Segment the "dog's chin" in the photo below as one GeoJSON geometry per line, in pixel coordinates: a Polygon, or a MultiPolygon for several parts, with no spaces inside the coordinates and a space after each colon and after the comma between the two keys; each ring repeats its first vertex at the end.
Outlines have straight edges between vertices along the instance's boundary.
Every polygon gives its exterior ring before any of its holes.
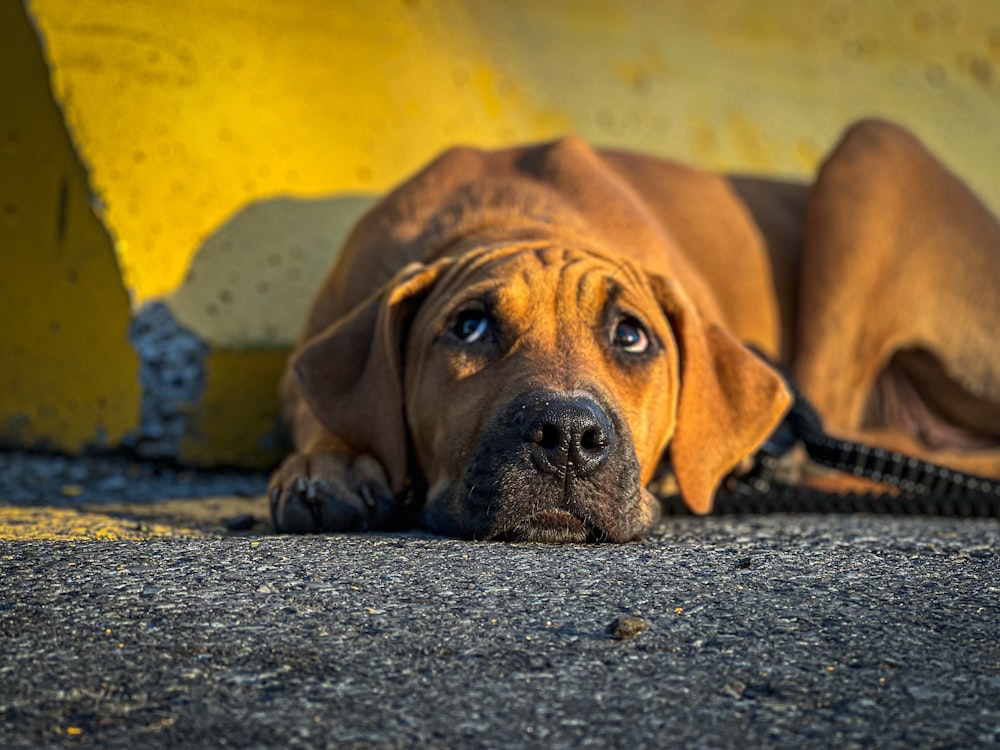
{"type": "Polygon", "coordinates": [[[557,504],[551,499],[536,498],[535,506],[543,509],[524,513],[523,503],[497,498],[479,507],[479,502],[470,507],[469,498],[476,495],[464,486],[448,482],[440,484],[429,492],[425,499],[420,518],[423,528],[438,534],[488,541],[551,543],[624,543],[641,539],[658,515],[659,505],[646,491],[638,490],[636,496],[619,500],[624,510],[606,519],[607,513],[581,507],[574,503],[557,504]]]}
{"type": "Polygon", "coordinates": [[[570,512],[557,509],[551,509],[536,513],[511,529],[499,530],[489,535],[488,539],[502,541],[552,543],[583,543],[594,540],[604,534],[598,534],[579,518],[570,512]]]}
{"type": "MultiPolygon", "coordinates": [[[[495,514],[470,513],[470,508],[457,498],[467,499],[471,493],[467,489],[456,490],[456,484],[442,483],[428,493],[420,518],[421,525],[429,531],[440,534],[489,541],[554,543],[580,543],[608,541],[610,535],[593,523],[566,509],[551,506],[529,515],[501,511],[495,514]]],[[[501,502],[492,508],[496,511],[507,504],[501,502]]]]}

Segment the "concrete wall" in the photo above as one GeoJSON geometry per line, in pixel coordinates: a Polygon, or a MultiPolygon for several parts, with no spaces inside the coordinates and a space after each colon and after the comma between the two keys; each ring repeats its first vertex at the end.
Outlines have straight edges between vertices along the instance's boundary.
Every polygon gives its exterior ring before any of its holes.
{"type": "Polygon", "coordinates": [[[801,176],[809,175],[845,125],[861,116],[882,115],[909,125],[997,209],[1000,205],[1000,5],[993,0],[772,0],[702,0],[430,1],[224,0],[32,0],[25,9],[8,2],[0,10],[0,97],[15,104],[0,114],[0,408],[0,435],[4,441],[70,449],[123,443],[147,453],[203,463],[267,464],[280,450],[273,427],[274,381],[315,288],[351,221],[380,193],[454,142],[494,146],[576,132],[598,143],[641,149],[721,169],[801,176]]]}

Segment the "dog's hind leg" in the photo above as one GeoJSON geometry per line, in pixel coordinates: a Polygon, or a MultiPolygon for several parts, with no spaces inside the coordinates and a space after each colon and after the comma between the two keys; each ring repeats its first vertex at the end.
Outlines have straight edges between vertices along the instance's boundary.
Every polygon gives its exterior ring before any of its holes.
{"type": "Polygon", "coordinates": [[[851,128],[822,168],[810,196],[802,257],[793,376],[824,418],[829,431],[863,439],[981,473],[1000,475],[1000,231],[1000,223],[969,189],[936,160],[912,135],[895,125],[868,120],[851,128]]]}

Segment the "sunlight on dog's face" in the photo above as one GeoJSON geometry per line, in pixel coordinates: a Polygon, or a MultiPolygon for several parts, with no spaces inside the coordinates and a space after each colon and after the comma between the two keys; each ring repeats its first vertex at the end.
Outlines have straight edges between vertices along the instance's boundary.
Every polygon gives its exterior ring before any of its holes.
{"type": "Polygon", "coordinates": [[[539,242],[515,247],[487,248],[463,258],[438,283],[420,308],[407,345],[404,382],[406,414],[416,461],[428,486],[423,522],[434,531],[480,538],[549,541],[627,541],[638,537],[656,521],[659,505],[646,489],[673,431],[678,393],[678,352],[670,327],[643,274],[634,267],[592,252],[539,242]]]}

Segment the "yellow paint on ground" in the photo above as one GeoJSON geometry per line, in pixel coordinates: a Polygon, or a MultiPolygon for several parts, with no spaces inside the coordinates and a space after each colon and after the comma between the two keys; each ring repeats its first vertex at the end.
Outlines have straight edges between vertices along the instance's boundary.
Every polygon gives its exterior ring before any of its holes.
{"type": "Polygon", "coordinates": [[[87,175],[75,153],[49,89],[47,72],[36,39],[18,2],[0,3],[0,99],[3,103],[0,118],[0,441],[30,445],[43,444],[74,452],[89,444],[115,445],[139,419],[138,361],[126,338],[130,309],[109,237],[93,211],[87,175]]]}
{"type": "Polygon", "coordinates": [[[40,507],[0,506],[0,540],[52,540],[56,541],[141,539],[174,537],[201,538],[228,535],[224,525],[225,519],[244,514],[251,514],[257,521],[251,533],[271,533],[268,502],[265,497],[255,498],[232,497],[167,500],[162,502],[88,505],[75,509],[40,507]]]}
{"type": "Polygon", "coordinates": [[[52,541],[140,539],[170,537],[191,537],[208,536],[205,532],[191,528],[170,526],[165,524],[138,522],[102,513],[42,507],[9,507],[0,509],[0,540],[29,540],[52,541]]]}

